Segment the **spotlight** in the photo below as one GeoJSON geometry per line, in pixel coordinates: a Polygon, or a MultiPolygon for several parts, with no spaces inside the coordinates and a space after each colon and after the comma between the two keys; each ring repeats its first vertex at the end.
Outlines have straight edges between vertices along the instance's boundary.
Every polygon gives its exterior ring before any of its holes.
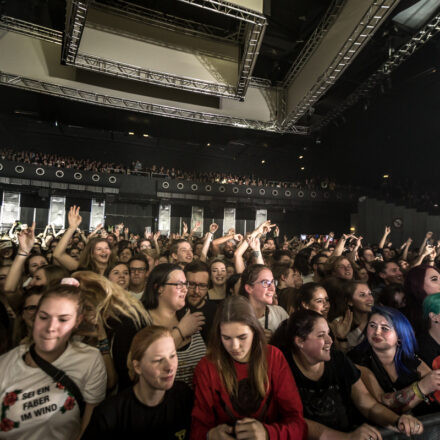
{"type": "Polygon", "coordinates": [[[135,133],[131,131],[127,133],[129,134],[127,135],[134,135],[135,133]]]}
{"type": "Polygon", "coordinates": [[[206,146],[209,147],[212,145],[209,143],[207,143],[206,146]]]}
{"type": "Polygon", "coordinates": [[[384,174],[383,177],[384,179],[388,179],[389,177],[389,175],[388,174],[384,174]]]}
{"type": "Polygon", "coordinates": [[[305,167],[301,167],[301,170],[305,170],[305,167]]]}
{"type": "Polygon", "coordinates": [[[263,159],[262,161],[261,159],[261,164],[265,164],[266,161],[263,159]]]}
{"type": "Polygon", "coordinates": [[[149,136],[149,135],[145,133],[144,132],[143,137],[148,138],[149,136]]]}
{"type": "Polygon", "coordinates": [[[301,155],[297,158],[302,159],[303,159],[303,157],[305,156],[301,155]]]}

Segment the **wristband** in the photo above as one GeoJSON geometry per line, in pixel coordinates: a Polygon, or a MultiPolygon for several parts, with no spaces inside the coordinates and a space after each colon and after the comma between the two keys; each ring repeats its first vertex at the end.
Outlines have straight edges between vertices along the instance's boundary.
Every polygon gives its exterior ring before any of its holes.
{"type": "Polygon", "coordinates": [[[256,257],[258,257],[260,255],[260,251],[253,251],[253,255],[256,257]]]}
{"type": "Polygon", "coordinates": [[[185,339],[185,337],[184,337],[182,332],[178,326],[174,326],[176,327],[173,327],[173,329],[176,329],[180,335],[183,342],[185,339]]]}
{"type": "Polygon", "coordinates": [[[422,392],[419,386],[419,381],[418,383],[417,381],[412,384],[412,389],[414,393],[417,397],[425,402],[425,403],[429,404],[430,402],[429,398],[422,392]]]}
{"type": "Polygon", "coordinates": [[[28,253],[22,253],[18,252],[17,255],[27,257],[31,254],[28,253]]]}

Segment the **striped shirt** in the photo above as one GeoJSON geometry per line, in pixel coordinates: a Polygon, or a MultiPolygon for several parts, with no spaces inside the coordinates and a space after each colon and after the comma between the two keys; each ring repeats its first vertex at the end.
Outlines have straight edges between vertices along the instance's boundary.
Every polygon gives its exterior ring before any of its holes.
{"type": "Polygon", "coordinates": [[[200,332],[197,332],[191,336],[191,342],[186,346],[181,349],[177,350],[178,362],[178,367],[175,380],[179,380],[185,382],[191,387],[193,386],[193,376],[194,370],[200,359],[206,355],[206,347],[200,332]]]}

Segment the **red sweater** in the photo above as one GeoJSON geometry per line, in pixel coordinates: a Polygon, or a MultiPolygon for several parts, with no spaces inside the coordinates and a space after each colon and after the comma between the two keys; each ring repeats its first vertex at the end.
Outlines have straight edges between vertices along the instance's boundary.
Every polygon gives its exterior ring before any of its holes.
{"type": "MultiPolygon", "coordinates": [[[[276,348],[269,345],[267,349],[269,389],[257,412],[251,417],[257,419],[264,424],[271,440],[285,440],[292,439],[299,440],[307,438],[307,427],[303,417],[302,403],[291,371],[282,353],[276,348]],[[270,395],[270,401],[262,420],[257,416],[270,395]]],[[[207,431],[223,423],[233,425],[234,421],[228,413],[234,415],[235,419],[245,418],[234,410],[228,394],[221,381],[215,365],[204,356],[197,366],[194,373],[195,401],[192,413],[191,440],[206,440],[207,431]]],[[[247,365],[234,362],[238,381],[248,377],[247,365]]]]}

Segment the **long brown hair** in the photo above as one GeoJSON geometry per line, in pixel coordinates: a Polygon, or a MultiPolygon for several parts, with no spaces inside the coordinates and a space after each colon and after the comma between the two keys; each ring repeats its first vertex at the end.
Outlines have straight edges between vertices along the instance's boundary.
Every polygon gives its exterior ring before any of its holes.
{"type": "Polygon", "coordinates": [[[207,358],[216,365],[220,377],[229,395],[237,397],[238,391],[238,382],[232,358],[226,350],[223,345],[221,337],[221,325],[227,323],[239,323],[248,326],[253,333],[253,338],[248,366],[248,373],[251,386],[264,398],[268,390],[268,384],[267,345],[263,329],[257,318],[251,305],[246,298],[239,296],[228,296],[219,307],[215,319],[207,352],[207,358]]]}
{"type": "Polygon", "coordinates": [[[112,266],[116,263],[117,259],[112,251],[111,246],[107,239],[97,237],[89,240],[84,249],[81,253],[78,267],[85,270],[90,270],[96,273],[99,273],[99,270],[93,257],[93,253],[95,248],[98,243],[103,242],[107,243],[110,250],[110,254],[108,262],[107,267],[112,266]]]}

